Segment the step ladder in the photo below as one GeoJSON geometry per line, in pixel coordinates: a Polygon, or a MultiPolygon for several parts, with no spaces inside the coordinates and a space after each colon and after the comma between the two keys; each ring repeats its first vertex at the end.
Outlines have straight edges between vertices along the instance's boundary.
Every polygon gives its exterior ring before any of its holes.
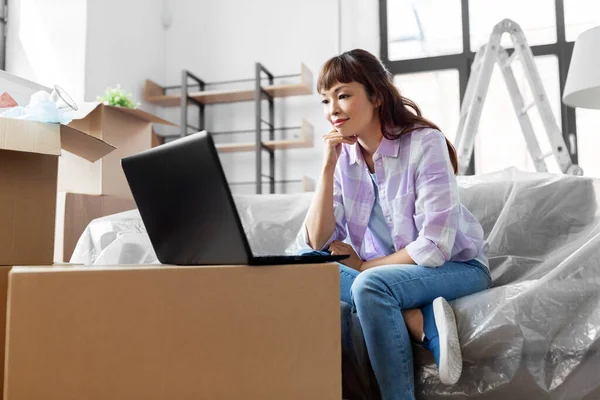
{"type": "Polygon", "coordinates": [[[462,106],[455,142],[459,161],[459,174],[464,176],[469,166],[483,106],[495,64],[500,68],[529,151],[532,157],[536,172],[548,172],[545,158],[554,155],[562,172],[571,175],[583,175],[583,169],[572,162],[569,152],[553,113],[536,65],[533,54],[519,25],[512,20],[506,19],[495,25],[489,42],[476,53],[462,106]],[[542,154],[528,112],[532,107],[537,107],[552,149],[549,153],[542,154]],[[511,64],[516,58],[520,60],[533,97],[532,101],[526,104],[517,83],[511,64]],[[500,44],[503,33],[508,33],[513,43],[514,50],[510,57],[508,51],[500,44]]]}

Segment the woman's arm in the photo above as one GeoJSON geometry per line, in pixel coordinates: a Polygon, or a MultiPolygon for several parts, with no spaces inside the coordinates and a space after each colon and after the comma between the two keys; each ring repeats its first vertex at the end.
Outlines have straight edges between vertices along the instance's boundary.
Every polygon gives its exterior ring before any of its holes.
{"type": "Polygon", "coordinates": [[[360,271],[375,267],[384,265],[399,264],[417,264],[409,255],[405,248],[400,250],[387,256],[382,257],[363,262],[360,268],[360,271]]]}
{"type": "Polygon", "coordinates": [[[309,244],[313,249],[318,250],[322,248],[334,233],[335,227],[334,204],[333,198],[334,186],[334,179],[335,163],[333,166],[327,165],[323,167],[315,195],[308,210],[306,220],[306,226],[309,244]]]}
{"type": "Polygon", "coordinates": [[[456,236],[457,230],[459,229],[460,203],[457,184],[444,135],[438,131],[431,131],[422,137],[420,142],[421,156],[415,171],[415,222],[419,231],[417,238],[404,247],[412,259],[419,265],[431,267],[441,266],[450,259],[456,236]]]}
{"type": "Polygon", "coordinates": [[[336,178],[336,166],[341,153],[343,143],[353,145],[357,142],[357,137],[344,137],[333,127],[328,133],[323,136],[325,150],[324,155],[324,161],[318,186],[315,195],[307,213],[305,224],[308,244],[315,250],[320,250],[335,239],[342,240],[346,237],[345,228],[346,223],[343,212],[343,203],[340,180],[336,178]]]}

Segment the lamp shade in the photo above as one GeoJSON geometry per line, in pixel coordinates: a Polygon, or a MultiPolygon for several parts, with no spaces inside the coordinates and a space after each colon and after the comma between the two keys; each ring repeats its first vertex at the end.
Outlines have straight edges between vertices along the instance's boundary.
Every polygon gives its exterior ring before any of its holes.
{"type": "Polygon", "coordinates": [[[600,109],[600,25],[582,33],[576,40],[574,47],[563,96],[563,102],[568,105],[574,107],[600,109]]]}

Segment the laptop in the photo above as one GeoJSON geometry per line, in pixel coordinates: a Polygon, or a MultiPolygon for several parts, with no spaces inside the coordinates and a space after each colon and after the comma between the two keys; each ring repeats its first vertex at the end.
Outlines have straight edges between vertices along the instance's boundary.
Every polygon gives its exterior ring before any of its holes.
{"type": "Polygon", "coordinates": [[[121,163],[135,201],[158,259],[162,264],[189,265],[275,265],[318,263],[337,261],[349,257],[345,255],[275,256],[253,256],[211,135],[203,131],[122,159],[121,163]]]}

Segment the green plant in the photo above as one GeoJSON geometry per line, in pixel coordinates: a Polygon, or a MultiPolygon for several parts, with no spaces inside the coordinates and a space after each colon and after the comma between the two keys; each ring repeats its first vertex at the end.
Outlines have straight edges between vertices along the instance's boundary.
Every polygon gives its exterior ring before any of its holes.
{"type": "Polygon", "coordinates": [[[120,84],[117,84],[116,88],[107,88],[103,96],[98,96],[96,99],[106,105],[117,106],[135,109],[135,108],[139,107],[140,103],[134,103],[132,99],[132,93],[126,93],[122,88],[121,90],[120,84]]]}

